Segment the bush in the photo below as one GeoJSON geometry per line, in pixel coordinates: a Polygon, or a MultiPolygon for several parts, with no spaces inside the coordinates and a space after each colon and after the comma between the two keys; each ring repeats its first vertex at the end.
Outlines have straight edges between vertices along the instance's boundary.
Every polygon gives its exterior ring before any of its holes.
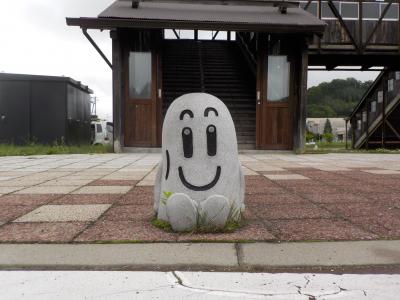
{"type": "Polygon", "coordinates": [[[326,132],[328,133],[324,133],[323,135],[324,139],[327,143],[332,143],[334,137],[332,133],[326,132]]]}

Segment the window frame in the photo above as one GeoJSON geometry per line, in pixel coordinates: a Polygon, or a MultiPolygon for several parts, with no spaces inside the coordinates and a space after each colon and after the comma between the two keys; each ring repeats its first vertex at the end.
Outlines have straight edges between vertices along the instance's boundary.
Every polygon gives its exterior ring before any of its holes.
{"type": "Polygon", "coordinates": [[[343,1],[339,2],[339,12],[343,20],[359,20],[359,3],[357,2],[341,2],[343,1]],[[342,6],[343,4],[348,5],[353,5],[357,7],[357,17],[344,17],[342,11],[342,6]]]}

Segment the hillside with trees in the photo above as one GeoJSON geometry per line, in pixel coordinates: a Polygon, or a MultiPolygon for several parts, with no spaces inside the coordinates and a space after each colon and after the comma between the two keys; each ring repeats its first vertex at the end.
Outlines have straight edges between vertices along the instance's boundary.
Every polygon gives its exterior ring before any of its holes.
{"type": "Polygon", "coordinates": [[[360,100],[364,93],[369,87],[373,81],[367,81],[363,82],[359,81],[354,78],[348,78],[346,79],[336,79],[329,82],[324,82],[314,87],[308,88],[308,117],[322,118],[323,117],[345,117],[349,115],[360,100]]]}

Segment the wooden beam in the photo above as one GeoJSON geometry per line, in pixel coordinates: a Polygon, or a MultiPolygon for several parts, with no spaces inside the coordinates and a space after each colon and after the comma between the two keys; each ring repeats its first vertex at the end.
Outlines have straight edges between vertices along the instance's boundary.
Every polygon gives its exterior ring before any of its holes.
{"type": "Polygon", "coordinates": [[[308,65],[308,53],[307,46],[305,43],[302,47],[300,55],[299,63],[299,67],[300,73],[298,76],[299,80],[298,91],[298,97],[295,111],[293,131],[294,131],[293,138],[293,150],[297,153],[303,153],[305,146],[306,125],[307,111],[307,87],[308,65]]]}
{"type": "Polygon", "coordinates": [[[339,21],[339,22],[344,29],[346,33],[350,39],[355,48],[358,49],[358,46],[354,38],[351,33],[346,24],[342,18],[340,14],[333,3],[332,0],[328,0],[328,5],[335,16],[339,21]]]}
{"type": "Polygon", "coordinates": [[[369,44],[371,40],[377,29],[382,22],[382,21],[388,10],[393,2],[393,0],[390,0],[386,6],[379,19],[377,24],[374,27],[372,31],[368,37],[365,44],[364,43],[364,48],[366,48],[369,44]]]}
{"type": "Polygon", "coordinates": [[[215,39],[219,33],[219,31],[216,31],[213,36],[212,39],[212,40],[216,40],[215,39]]]}
{"type": "Polygon", "coordinates": [[[173,32],[177,39],[178,39],[179,41],[180,37],[176,31],[176,29],[173,29],[173,32]]]}
{"type": "Polygon", "coordinates": [[[110,31],[110,36],[112,39],[112,60],[114,68],[112,73],[113,91],[113,135],[114,139],[113,148],[114,152],[122,152],[123,143],[122,122],[122,103],[123,99],[122,94],[122,51],[121,42],[119,34],[117,30],[110,31]]]}
{"type": "Polygon", "coordinates": [[[389,127],[399,140],[400,140],[400,134],[389,121],[389,120],[386,119],[386,123],[389,127]]]}
{"type": "Polygon", "coordinates": [[[82,28],[82,31],[84,35],[96,50],[103,59],[108,65],[111,69],[113,69],[113,65],[112,64],[108,59],[106,56],[95,42],[88,33],[86,28],[82,28]]]}

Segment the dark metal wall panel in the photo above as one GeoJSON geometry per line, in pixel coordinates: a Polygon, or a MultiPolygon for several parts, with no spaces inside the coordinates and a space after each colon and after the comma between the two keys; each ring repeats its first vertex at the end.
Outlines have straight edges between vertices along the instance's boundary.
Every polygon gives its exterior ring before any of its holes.
{"type": "Polygon", "coordinates": [[[29,132],[30,118],[29,114],[30,106],[29,102],[30,94],[30,83],[23,81],[16,82],[12,81],[0,82],[0,142],[5,142],[21,144],[29,140],[29,132]]]}
{"type": "Polygon", "coordinates": [[[73,86],[68,84],[67,87],[67,138],[68,143],[73,144],[86,144],[90,142],[90,95],[77,88],[73,86]]]}
{"type": "Polygon", "coordinates": [[[57,83],[53,82],[49,84],[48,82],[32,82],[31,103],[32,107],[31,112],[31,130],[32,138],[42,143],[53,143],[65,137],[65,118],[66,114],[65,103],[65,83],[57,83]]]}

